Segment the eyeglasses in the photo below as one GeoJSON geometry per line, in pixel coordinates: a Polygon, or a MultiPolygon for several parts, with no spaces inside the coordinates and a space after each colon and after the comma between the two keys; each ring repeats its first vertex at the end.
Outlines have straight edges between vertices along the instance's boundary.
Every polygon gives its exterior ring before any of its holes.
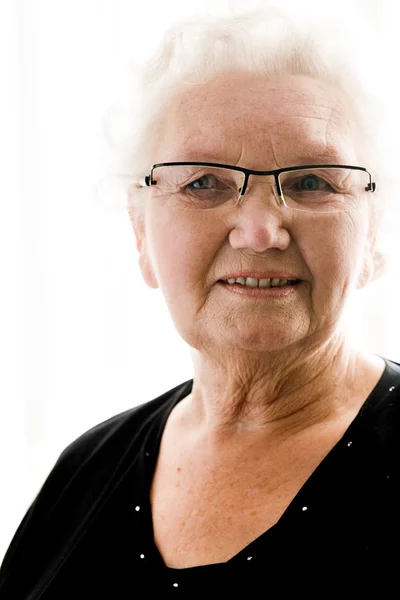
{"type": "Polygon", "coordinates": [[[157,186],[156,196],[170,197],[185,209],[198,210],[215,210],[222,207],[233,207],[241,204],[247,188],[250,175],[273,176],[275,183],[273,190],[277,203],[293,210],[324,213],[336,213],[348,208],[355,208],[359,203],[360,196],[366,192],[373,192],[377,189],[369,171],[363,167],[344,165],[305,165],[266,171],[257,171],[224,164],[203,162],[166,162],[153,165],[150,174],[142,179],[138,187],[157,186]]]}

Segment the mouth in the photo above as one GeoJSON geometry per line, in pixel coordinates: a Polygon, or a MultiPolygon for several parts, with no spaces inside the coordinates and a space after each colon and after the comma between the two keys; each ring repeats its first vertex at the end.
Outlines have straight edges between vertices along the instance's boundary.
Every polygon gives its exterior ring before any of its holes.
{"type": "Polygon", "coordinates": [[[290,301],[290,298],[297,296],[297,292],[302,288],[303,280],[283,280],[278,283],[271,284],[271,280],[269,280],[269,287],[255,287],[254,281],[250,281],[248,285],[237,282],[220,280],[216,283],[227,293],[233,295],[233,297],[251,300],[268,301],[277,300],[284,301],[290,301]]]}
{"type": "Polygon", "coordinates": [[[300,284],[302,280],[287,280],[269,279],[257,280],[253,279],[248,283],[243,277],[243,282],[239,281],[234,281],[220,280],[217,282],[227,286],[236,287],[240,287],[248,289],[278,289],[286,287],[293,286],[300,284]]]}

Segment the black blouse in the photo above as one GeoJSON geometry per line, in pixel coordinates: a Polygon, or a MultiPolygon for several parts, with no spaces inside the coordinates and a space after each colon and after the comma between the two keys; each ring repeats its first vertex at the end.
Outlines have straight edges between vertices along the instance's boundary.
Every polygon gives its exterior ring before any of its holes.
{"type": "Polygon", "coordinates": [[[107,598],[115,600],[165,596],[190,598],[198,596],[268,598],[296,596],[317,598],[370,596],[373,590],[382,598],[400,598],[399,572],[400,494],[399,490],[400,436],[400,364],[387,359],[384,373],[341,439],[322,461],[300,490],[277,523],[225,563],[181,569],[167,568],[154,542],[149,494],[164,425],[173,407],[192,391],[193,379],[181,384],[161,396],[113,417],[87,431],[64,450],[17,530],[4,558],[0,572],[0,600],[61,600],[107,598]]]}

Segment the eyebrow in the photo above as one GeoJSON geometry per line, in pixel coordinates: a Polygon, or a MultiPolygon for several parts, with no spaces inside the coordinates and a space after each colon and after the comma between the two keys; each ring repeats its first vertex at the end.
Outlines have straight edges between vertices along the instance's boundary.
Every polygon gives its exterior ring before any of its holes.
{"type": "MultiPolygon", "coordinates": [[[[287,165],[282,165],[277,168],[283,168],[286,166],[293,166],[305,164],[347,164],[348,159],[338,148],[331,146],[327,146],[326,148],[305,154],[298,154],[291,156],[287,165]]],[[[225,160],[223,156],[214,154],[201,154],[198,150],[194,153],[190,152],[182,152],[182,155],[175,159],[176,161],[189,162],[205,162],[227,164],[231,164],[229,161],[225,160]]],[[[257,170],[268,170],[266,165],[265,168],[257,170]]],[[[243,164],[235,165],[243,168],[243,164]]]]}
{"type": "Polygon", "coordinates": [[[336,164],[337,163],[346,162],[350,158],[347,154],[343,152],[343,148],[335,146],[328,145],[322,148],[320,144],[318,148],[317,145],[314,149],[310,148],[310,151],[305,154],[297,154],[292,156],[293,160],[299,161],[303,163],[325,163],[327,164],[332,163],[336,164]]]}

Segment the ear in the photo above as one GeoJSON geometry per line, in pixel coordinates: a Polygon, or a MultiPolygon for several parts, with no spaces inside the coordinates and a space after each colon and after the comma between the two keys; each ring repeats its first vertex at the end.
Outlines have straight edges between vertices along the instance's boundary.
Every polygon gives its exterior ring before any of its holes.
{"type": "Polygon", "coordinates": [[[365,247],[364,258],[362,268],[358,280],[357,284],[356,289],[360,289],[364,287],[375,278],[375,259],[374,261],[376,242],[377,238],[376,233],[372,239],[372,241],[368,240],[365,247]]]}
{"type": "Polygon", "coordinates": [[[128,211],[129,217],[133,228],[136,240],[136,245],[139,255],[139,264],[143,278],[148,286],[154,289],[158,288],[159,286],[152,264],[150,254],[148,250],[148,245],[146,237],[145,218],[145,214],[141,212],[135,207],[129,206],[128,211]]]}

